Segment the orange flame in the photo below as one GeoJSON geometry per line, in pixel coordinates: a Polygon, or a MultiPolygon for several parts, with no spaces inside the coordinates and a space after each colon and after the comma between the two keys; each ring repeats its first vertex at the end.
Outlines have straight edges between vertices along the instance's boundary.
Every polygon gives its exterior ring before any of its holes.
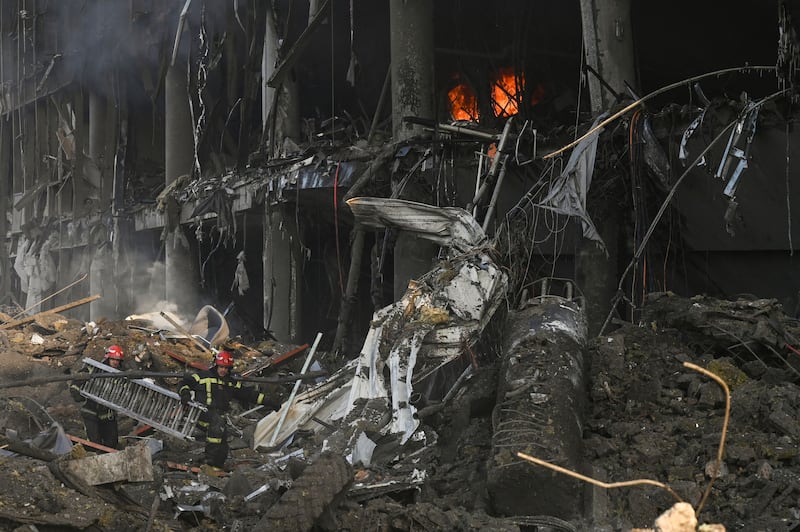
{"type": "MultiPolygon", "coordinates": [[[[498,70],[491,87],[492,111],[496,117],[508,117],[518,114],[525,88],[525,77],[523,73],[516,73],[512,67],[505,67],[498,70]]],[[[448,93],[451,114],[454,120],[460,120],[479,121],[479,116],[477,97],[471,86],[461,82],[456,84],[448,93]]],[[[534,106],[541,102],[545,94],[544,86],[537,84],[530,96],[530,104],[534,106]]],[[[458,82],[458,75],[454,77],[458,82]]]]}
{"type": "Polygon", "coordinates": [[[448,96],[450,103],[451,114],[454,120],[468,120],[477,121],[479,116],[478,111],[477,97],[471,87],[464,83],[460,83],[454,87],[448,92],[448,96]]]}
{"type": "Polygon", "coordinates": [[[513,68],[507,67],[499,70],[495,81],[492,87],[492,106],[495,116],[500,117],[508,117],[517,114],[519,111],[518,93],[524,89],[525,80],[523,74],[516,75],[513,68]]]}

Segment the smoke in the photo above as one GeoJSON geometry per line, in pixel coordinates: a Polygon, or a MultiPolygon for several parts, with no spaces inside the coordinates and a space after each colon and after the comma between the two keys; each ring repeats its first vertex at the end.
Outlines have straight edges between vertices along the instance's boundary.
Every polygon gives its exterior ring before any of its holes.
{"type": "Polygon", "coordinates": [[[132,315],[146,316],[158,326],[164,325],[164,328],[173,329],[172,325],[157,316],[161,311],[178,318],[180,322],[191,323],[198,309],[180,308],[176,302],[165,300],[165,284],[166,268],[164,262],[140,257],[132,260],[131,263],[141,265],[137,268],[140,281],[135,280],[131,295],[131,308],[132,312],[128,317],[132,315]],[[140,266],[152,260],[149,267],[144,268],[140,266]],[[165,321],[160,325],[155,322],[159,321],[165,321]]]}
{"type": "MultiPolygon", "coordinates": [[[[58,1],[45,3],[39,15],[47,29],[56,28],[57,39],[44,35],[38,47],[61,54],[59,68],[64,69],[89,88],[108,95],[115,91],[110,82],[111,74],[116,71],[123,81],[128,77],[135,79],[149,78],[155,80],[171,57],[180,17],[185,1],[172,0],[165,2],[130,2],[126,0],[91,0],[83,2],[58,1]]],[[[202,13],[205,9],[206,32],[210,35],[224,30],[230,3],[217,0],[195,0],[190,3],[184,22],[176,62],[186,63],[196,49],[202,13]]],[[[240,11],[251,9],[247,2],[241,2],[240,11]]],[[[154,90],[160,85],[156,82],[147,87],[154,90]]],[[[46,61],[42,56],[41,51],[38,61],[46,61]]]]}

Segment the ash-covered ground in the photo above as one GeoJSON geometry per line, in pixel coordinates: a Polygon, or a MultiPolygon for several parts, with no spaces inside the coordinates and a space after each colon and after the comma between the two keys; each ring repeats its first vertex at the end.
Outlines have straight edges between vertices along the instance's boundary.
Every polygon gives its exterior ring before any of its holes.
{"type": "MultiPolygon", "coordinates": [[[[82,445],[59,457],[18,454],[0,457],[0,527],[5,530],[240,530],[262,527],[327,530],[623,530],[652,526],[653,520],[677,500],[666,490],[649,484],[608,489],[586,485],[586,517],[580,520],[549,519],[546,515],[498,516],[487,489],[487,471],[492,455],[492,413],[496,403],[501,361],[497,354],[478,353],[478,368],[443,409],[424,417],[420,438],[404,446],[379,441],[373,467],[351,466],[341,458],[324,454],[325,434],[301,434],[279,454],[254,451],[247,444],[248,431],[258,417],[239,419],[243,437],[234,438],[224,477],[201,467],[195,472],[175,469],[172,463],[201,466],[202,444],[151,433],[164,447],[153,456],[154,481],[87,486],[64,474],[63,461],[85,455],[82,445]],[[302,523],[279,505],[284,498],[284,506],[304,508],[310,521],[302,523]],[[262,494],[248,498],[256,489],[266,485],[262,494]]],[[[663,294],[650,297],[637,324],[621,323],[586,345],[587,403],[583,426],[584,474],[608,483],[647,479],[667,484],[675,494],[698,509],[706,489],[711,487],[698,516],[701,522],[723,524],[728,530],[789,531],[800,526],[800,421],[800,353],[800,325],[773,300],[686,298],[663,294]],[[682,365],[689,361],[720,376],[730,386],[731,402],[720,473],[712,482],[725,418],[725,394],[711,378],[682,365]]],[[[182,369],[163,354],[164,341],[120,324],[100,324],[101,334],[88,336],[83,323],[54,321],[3,332],[2,382],[61,375],[75,370],[83,356],[98,358],[107,342],[119,343],[162,372],[182,369]],[[35,332],[45,343],[29,342],[35,332]]],[[[4,389],[0,403],[6,446],[35,435],[52,417],[70,434],[85,437],[75,403],[68,394],[65,381],[29,387],[4,389]]],[[[292,384],[264,386],[278,400],[286,397],[292,384]]],[[[139,425],[131,419],[121,419],[120,432],[126,436],[139,425]]],[[[191,346],[169,345],[190,357],[191,346]]],[[[293,346],[259,346],[279,353],[293,346]]],[[[135,445],[138,438],[122,438],[125,445],[135,445]]],[[[290,364],[281,371],[298,370],[290,364]]]]}

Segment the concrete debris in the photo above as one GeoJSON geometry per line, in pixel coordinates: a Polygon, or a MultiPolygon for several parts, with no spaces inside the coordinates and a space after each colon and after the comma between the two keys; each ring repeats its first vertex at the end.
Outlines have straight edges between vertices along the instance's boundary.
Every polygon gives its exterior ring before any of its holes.
{"type": "MultiPolygon", "coordinates": [[[[203,442],[177,438],[156,428],[159,438],[146,437],[154,429],[126,416],[120,417],[121,451],[86,456],[81,421],[60,380],[35,388],[36,399],[12,397],[0,402],[0,418],[7,443],[0,494],[0,520],[18,525],[87,527],[108,516],[110,524],[133,520],[142,529],[153,507],[155,524],[175,530],[196,530],[198,526],[345,530],[363,522],[390,523],[398,530],[447,528],[509,530],[545,525],[555,530],[624,529],[648,526],[673,503],[668,495],[648,488],[602,490],[503,460],[507,449],[521,449],[580,471],[580,462],[592,463],[597,476],[609,481],[649,478],[665,481],[686,500],[696,501],[712,475],[716,483],[702,515],[714,523],[745,523],[753,529],[777,529],[779,517],[792,508],[799,471],[795,420],[800,389],[792,381],[797,324],[768,299],[721,300],[652,294],[642,313],[643,327],[627,325],[602,338],[587,340],[580,300],[544,294],[525,301],[507,315],[502,361],[476,355],[477,344],[461,342],[465,333],[474,339],[485,330],[504,281],[486,255],[479,252],[451,256],[411,284],[401,300],[378,313],[361,354],[323,380],[300,388],[275,447],[257,445],[260,425],[270,418],[241,406],[228,417],[231,453],[222,471],[202,464],[203,442]],[[723,399],[705,379],[679,370],[679,360],[692,359],[727,380],[733,393],[732,418],[721,471],[714,468],[723,399]],[[39,499],[18,499],[16,475],[23,475],[39,499]],[[588,382],[591,402],[584,406],[575,391],[588,382]],[[31,454],[10,454],[14,442],[25,442],[31,454]],[[700,355],[686,345],[705,345],[700,355]]],[[[208,364],[209,360],[189,338],[161,336],[156,325],[138,319],[97,322],[94,327],[55,315],[1,333],[13,350],[5,354],[0,369],[5,379],[58,376],[115,343],[134,353],[133,366],[180,370],[189,361],[208,364]],[[47,355],[27,340],[34,333],[63,346],[47,355]],[[82,346],[71,354],[64,342],[82,346]]],[[[286,357],[309,348],[269,342],[252,347],[229,343],[222,344],[236,353],[236,370],[255,378],[261,370],[298,372],[308,356],[286,357]]],[[[668,530],[680,513],[675,509],[656,520],[655,529],[668,530]]],[[[261,390],[283,400],[291,391],[276,384],[263,384],[261,390]]],[[[323,367],[336,366],[322,351],[313,356],[323,367]]],[[[682,530],[715,530],[689,522],[682,530]]],[[[157,383],[169,390],[176,383],[168,379],[157,383]]]]}
{"type": "Polygon", "coordinates": [[[93,456],[67,461],[62,464],[62,471],[75,476],[90,486],[122,481],[133,482],[148,482],[154,479],[151,457],[151,453],[147,444],[130,446],[119,452],[93,456]]]}

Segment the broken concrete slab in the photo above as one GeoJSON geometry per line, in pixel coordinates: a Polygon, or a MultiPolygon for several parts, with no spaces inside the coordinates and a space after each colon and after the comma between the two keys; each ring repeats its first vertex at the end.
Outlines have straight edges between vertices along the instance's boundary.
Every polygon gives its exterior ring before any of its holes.
{"type": "Polygon", "coordinates": [[[82,480],[89,485],[97,485],[120,481],[135,482],[146,482],[154,479],[150,450],[147,445],[136,445],[125,448],[122,452],[92,456],[66,461],[61,466],[64,471],[82,480]]]}

